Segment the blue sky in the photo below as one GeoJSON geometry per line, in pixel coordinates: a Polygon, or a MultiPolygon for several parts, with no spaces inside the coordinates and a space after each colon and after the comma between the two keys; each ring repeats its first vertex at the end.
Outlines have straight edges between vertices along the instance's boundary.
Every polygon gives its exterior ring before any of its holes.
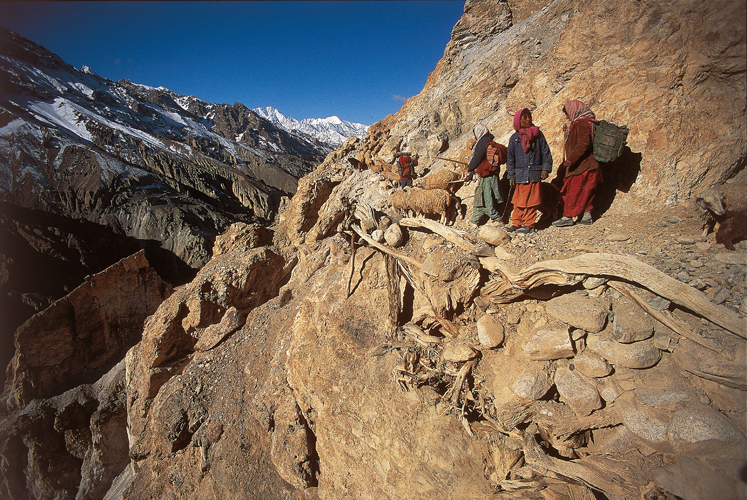
{"type": "Polygon", "coordinates": [[[428,75],[442,56],[454,25],[463,13],[464,0],[442,1],[202,2],[0,2],[0,24],[50,50],[75,67],[88,66],[102,76],[114,80],[124,78],[154,87],[161,86],[214,103],[242,103],[249,107],[271,106],[296,119],[333,116],[369,125],[400,109],[405,99],[420,92],[428,75]]]}

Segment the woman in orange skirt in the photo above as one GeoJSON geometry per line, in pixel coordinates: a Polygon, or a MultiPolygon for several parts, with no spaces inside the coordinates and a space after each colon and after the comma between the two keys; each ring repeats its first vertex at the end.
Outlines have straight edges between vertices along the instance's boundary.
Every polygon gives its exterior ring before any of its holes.
{"type": "Polygon", "coordinates": [[[546,179],[552,169],[552,158],[548,144],[542,132],[533,123],[531,112],[526,107],[514,115],[513,125],[515,133],[510,137],[507,154],[507,176],[511,186],[514,190],[512,201],[514,208],[512,215],[512,225],[505,230],[510,232],[514,231],[525,234],[533,231],[537,216],[537,208],[542,204],[541,180],[546,179]]]}

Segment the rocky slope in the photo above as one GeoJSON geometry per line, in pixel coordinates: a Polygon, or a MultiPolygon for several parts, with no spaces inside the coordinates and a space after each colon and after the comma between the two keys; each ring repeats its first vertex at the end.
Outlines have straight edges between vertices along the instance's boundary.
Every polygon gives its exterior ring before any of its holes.
{"type": "MultiPolygon", "coordinates": [[[[214,237],[236,220],[270,222],[284,199],[295,191],[297,179],[317,165],[330,149],[319,141],[278,128],[242,105],[212,104],[162,88],[153,88],[123,80],[115,82],[99,77],[90,68],[74,69],[54,54],[4,29],[0,33],[0,82],[0,255],[0,306],[12,320],[0,332],[4,352],[12,332],[21,322],[82,282],[84,278],[143,248],[149,260],[162,276],[175,284],[191,278],[209,258],[214,237]]],[[[6,363],[10,355],[3,352],[0,360],[6,363]]]]}
{"type": "MultiPolygon", "coordinates": [[[[656,186],[653,166],[684,162],[685,149],[673,144],[701,144],[703,158],[733,159],[716,166],[700,163],[691,191],[730,176],[729,184],[746,187],[743,138],[727,132],[745,126],[725,109],[724,129],[712,148],[702,146],[706,125],[694,135],[674,127],[666,144],[646,140],[634,127],[620,176],[630,189],[611,189],[608,207],[593,225],[548,229],[526,236],[509,236],[496,226],[469,227],[472,185],[458,186],[459,215],[452,227],[404,217],[386,205],[393,191],[387,154],[406,149],[465,159],[470,123],[496,114],[534,87],[552,57],[570,50],[563,41],[582,42],[591,28],[611,23],[613,13],[627,13],[614,35],[625,39],[636,25],[643,45],[659,36],[657,54],[621,52],[630,67],[648,70],[627,75],[631,89],[649,88],[652,100],[667,93],[655,84],[673,29],[696,46],[680,43],[683,76],[698,68],[723,68],[723,58],[745,51],[744,25],[728,30],[742,5],[717,4],[734,16],[687,2],[627,2],[567,2],[468,2],[443,59],[422,92],[391,117],[372,126],[364,140],[352,138],[300,181],[296,193],[271,227],[237,222],[215,240],[211,258],[194,279],[168,296],[143,323],[142,337],[119,364],[112,355],[94,369],[76,371],[76,387],[42,380],[29,356],[29,339],[44,338],[51,353],[70,345],[71,331],[51,332],[44,317],[63,308],[55,305],[19,330],[17,355],[9,370],[0,429],[3,494],[10,498],[522,498],[697,499],[745,497],[747,379],[746,330],[747,243],[738,237],[734,252],[702,235],[701,215],[688,200],[662,197],[649,212],[641,201],[656,186]],[[415,128],[420,102],[434,102],[426,116],[444,135],[399,134],[415,128]],[[528,52],[512,51],[530,29],[551,33],[528,52]],[[725,36],[734,42],[696,59],[697,41],[706,37],[717,46],[725,36]],[[685,24],[696,13],[721,35],[708,37],[685,24]],[[500,75],[527,77],[505,85],[500,75]],[[477,98],[494,94],[492,109],[477,98]]],[[[728,99],[744,108],[744,71],[735,68],[699,89],[685,78],[694,99],[725,86],[717,102],[698,104],[712,110],[728,99]]],[[[597,86],[593,62],[585,61],[559,92],[597,86]]],[[[79,335],[100,346],[107,327],[79,335]]],[[[636,92],[609,111],[644,99],[636,92]]],[[[108,304],[106,318],[122,317],[115,304],[108,304]]],[[[676,182],[686,186],[688,167],[684,164],[676,182]]],[[[550,108],[538,106],[535,116],[550,116],[550,108]]],[[[70,367],[67,357],[46,365],[70,367]]],[[[622,85],[617,74],[604,88],[622,85]]],[[[91,281],[106,282],[109,270],[91,281]]],[[[81,359],[100,359],[83,351],[81,359]]]]}
{"type": "Polygon", "coordinates": [[[541,2],[466,2],[465,14],[455,27],[443,57],[429,77],[422,92],[408,100],[397,114],[375,125],[361,148],[369,163],[391,163],[394,152],[406,150],[420,153],[422,168],[437,168],[445,164],[434,157],[456,158],[472,135],[471,129],[479,120],[488,126],[499,142],[505,143],[513,132],[512,120],[514,112],[527,106],[548,140],[556,166],[562,162],[563,116],[561,109],[567,99],[578,99],[591,106],[598,118],[629,126],[628,153],[605,172],[609,187],[604,208],[616,213],[648,211],[689,199],[699,189],[724,182],[745,166],[746,136],[744,118],[746,109],[744,3],[725,0],[695,5],[684,1],[646,2],[617,0],[599,3],[559,1],[541,2]]]}

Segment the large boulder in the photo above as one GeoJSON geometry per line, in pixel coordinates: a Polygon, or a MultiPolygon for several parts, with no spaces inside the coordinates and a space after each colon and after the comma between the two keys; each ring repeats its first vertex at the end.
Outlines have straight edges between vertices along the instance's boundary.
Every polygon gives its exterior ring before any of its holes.
{"type": "Polygon", "coordinates": [[[88,278],[83,284],[42,312],[34,316],[16,331],[16,352],[8,368],[10,390],[9,404],[21,408],[33,399],[51,397],[81,384],[92,383],[122,359],[126,351],[140,340],[144,322],[172,292],[172,287],[161,279],[150,265],[141,251],[88,278]]]}

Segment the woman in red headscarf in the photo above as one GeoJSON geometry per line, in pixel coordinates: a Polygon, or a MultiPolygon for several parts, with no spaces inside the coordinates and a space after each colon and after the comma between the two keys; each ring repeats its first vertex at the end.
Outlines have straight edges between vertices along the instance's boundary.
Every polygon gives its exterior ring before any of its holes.
{"type": "Polygon", "coordinates": [[[541,181],[547,178],[552,169],[553,160],[548,144],[541,130],[533,122],[531,113],[528,108],[523,108],[514,115],[513,124],[515,132],[509,140],[507,151],[507,177],[514,192],[511,202],[515,205],[511,217],[512,225],[504,230],[510,232],[515,231],[521,234],[533,232],[535,223],[537,219],[537,208],[542,204],[542,194],[541,181]]]}
{"type": "Polygon", "coordinates": [[[578,224],[591,224],[594,197],[598,186],[602,181],[602,176],[598,161],[593,157],[593,138],[597,121],[594,114],[589,107],[579,100],[568,100],[563,108],[566,119],[570,122],[565,128],[565,159],[559,170],[565,169],[565,175],[561,191],[564,206],[563,217],[553,223],[554,227],[574,226],[574,218],[580,217],[578,224]]]}

